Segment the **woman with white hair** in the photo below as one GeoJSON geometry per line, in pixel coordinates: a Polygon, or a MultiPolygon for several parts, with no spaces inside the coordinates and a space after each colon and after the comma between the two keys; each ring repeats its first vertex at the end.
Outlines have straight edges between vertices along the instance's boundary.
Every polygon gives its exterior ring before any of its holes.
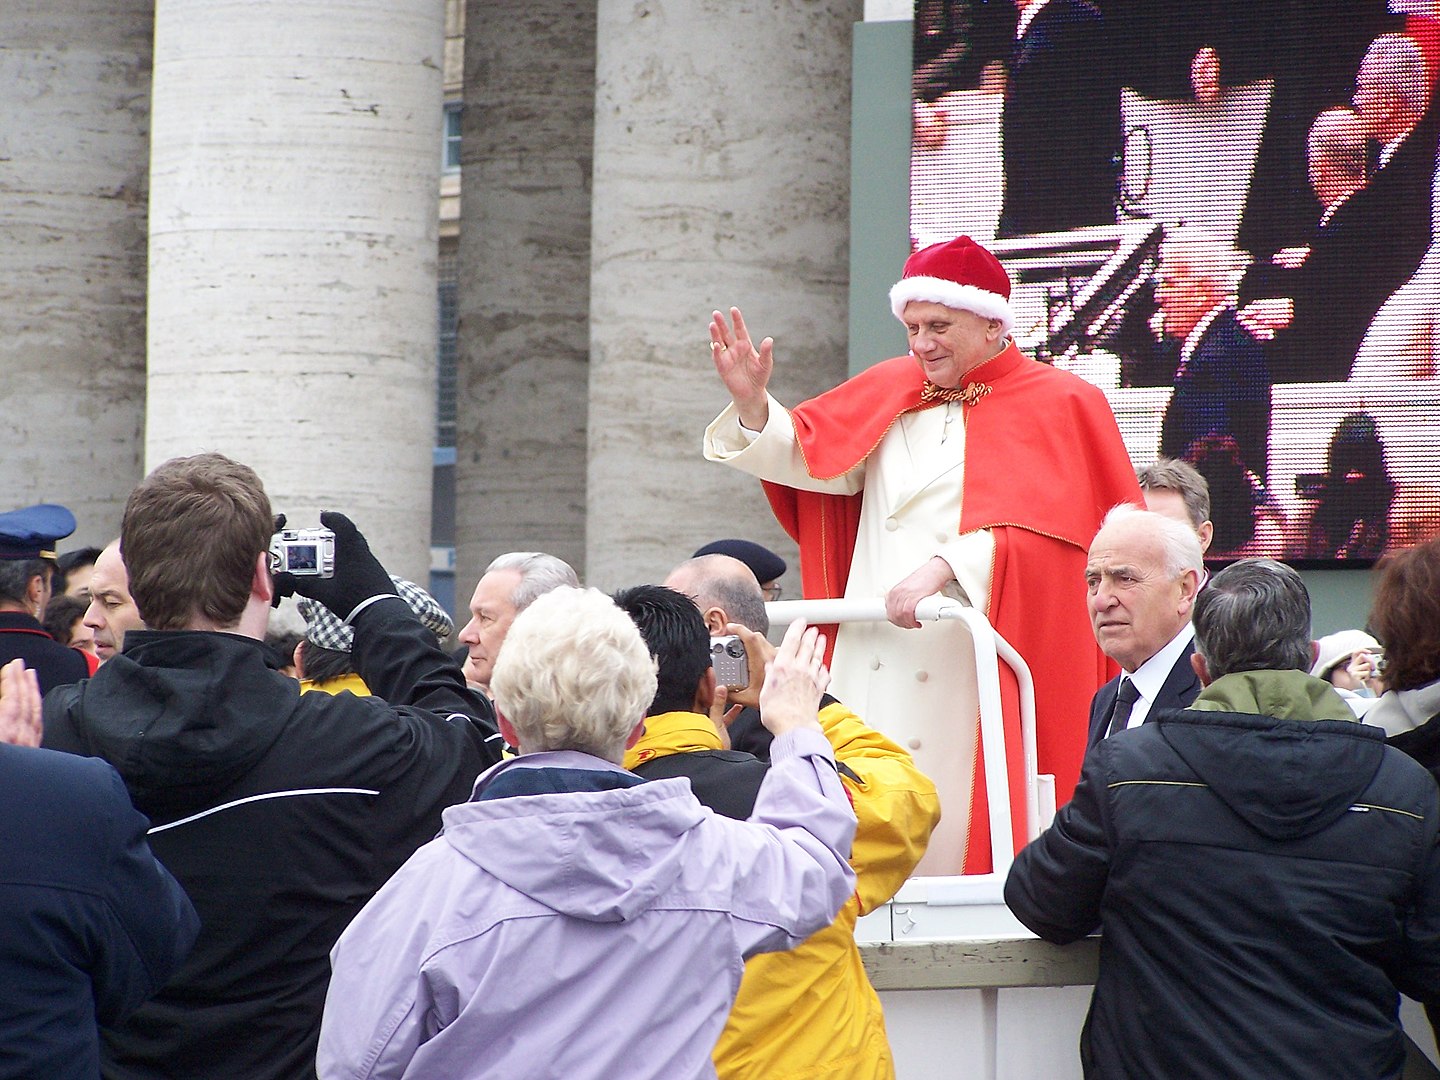
{"type": "Polygon", "coordinates": [[[514,619],[491,682],[503,734],[521,753],[480,776],[470,801],[446,810],[444,833],[416,854],[358,915],[336,945],[318,1056],[320,1077],[527,1078],[670,1080],[716,1076],[710,1056],[734,998],[746,956],[793,947],[832,920],[855,886],[846,856],[856,823],[816,717],[824,686],[823,637],[793,624],[768,672],[760,701],[762,719],[775,735],[770,767],[749,822],[725,820],[700,807],[683,778],[646,782],[620,768],[625,748],[639,737],[657,685],[654,662],[632,620],[599,591],[561,588],[541,597],[514,619]]]}

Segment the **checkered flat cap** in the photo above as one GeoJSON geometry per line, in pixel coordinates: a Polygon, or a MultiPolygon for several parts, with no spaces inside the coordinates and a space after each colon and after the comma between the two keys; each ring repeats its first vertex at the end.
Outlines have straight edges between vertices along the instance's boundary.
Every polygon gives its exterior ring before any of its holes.
{"type": "MultiPolygon", "coordinates": [[[[297,600],[297,609],[306,622],[306,639],[318,647],[344,652],[352,651],[354,630],[322,603],[301,596],[297,600]]],[[[448,637],[454,629],[451,618],[428,592],[416,584],[392,575],[391,579],[399,596],[408,604],[424,625],[433,631],[440,640],[448,637]]]]}

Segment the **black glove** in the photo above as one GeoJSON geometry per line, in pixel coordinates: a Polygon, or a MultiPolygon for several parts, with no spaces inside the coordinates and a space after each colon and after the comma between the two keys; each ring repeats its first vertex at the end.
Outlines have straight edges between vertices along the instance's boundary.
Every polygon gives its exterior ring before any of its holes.
{"type": "MultiPolygon", "coordinates": [[[[272,569],[272,581],[273,585],[271,607],[277,609],[283,599],[294,594],[294,576],[287,573],[275,574],[272,569]]],[[[275,514],[272,536],[281,532],[285,527],[287,520],[286,514],[275,514]]],[[[272,559],[270,566],[274,565],[272,559]]]]}
{"type": "Polygon", "coordinates": [[[373,597],[397,595],[392,579],[371,552],[365,539],[348,517],[338,512],[325,511],[320,514],[321,525],[335,533],[335,568],[333,578],[323,578],[284,572],[273,575],[277,594],[288,595],[293,592],[320,602],[334,613],[347,621],[359,606],[373,597]]]}

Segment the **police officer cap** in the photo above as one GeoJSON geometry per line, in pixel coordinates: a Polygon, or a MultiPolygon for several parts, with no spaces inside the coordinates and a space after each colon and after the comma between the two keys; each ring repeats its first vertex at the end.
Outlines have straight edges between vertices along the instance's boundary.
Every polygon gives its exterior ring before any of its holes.
{"type": "Polygon", "coordinates": [[[0,514],[0,559],[11,560],[43,558],[55,559],[55,541],[73,534],[78,524],[68,508],[54,504],[40,504],[0,514]]]}
{"type": "Polygon", "coordinates": [[[759,583],[763,585],[780,578],[786,572],[787,564],[781,557],[758,543],[742,539],[723,539],[710,542],[696,551],[692,557],[716,554],[729,556],[738,560],[750,568],[759,583]]]}

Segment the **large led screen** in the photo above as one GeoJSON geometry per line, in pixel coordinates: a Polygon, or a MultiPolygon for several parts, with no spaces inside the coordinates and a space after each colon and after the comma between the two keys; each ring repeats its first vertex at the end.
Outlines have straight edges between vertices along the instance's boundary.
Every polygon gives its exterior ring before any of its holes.
{"type": "Polygon", "coordinates": [[[1137,467],[1164,455],[1194,463],[1211,485],[1217,559],[1267,554],[1304,565],[1365,565],[1386,550],[1440,534],[1440,245],[1434,244],[1440,111],[1430,105],[1440,62],[1440,25],[1428,0],[917,0],[915,8],[910,226],[915,248],[965,234],[995,248],[1015,280],[1016,339],[1025,352],[1080,374],[1106,391],[1137,467]]]}

